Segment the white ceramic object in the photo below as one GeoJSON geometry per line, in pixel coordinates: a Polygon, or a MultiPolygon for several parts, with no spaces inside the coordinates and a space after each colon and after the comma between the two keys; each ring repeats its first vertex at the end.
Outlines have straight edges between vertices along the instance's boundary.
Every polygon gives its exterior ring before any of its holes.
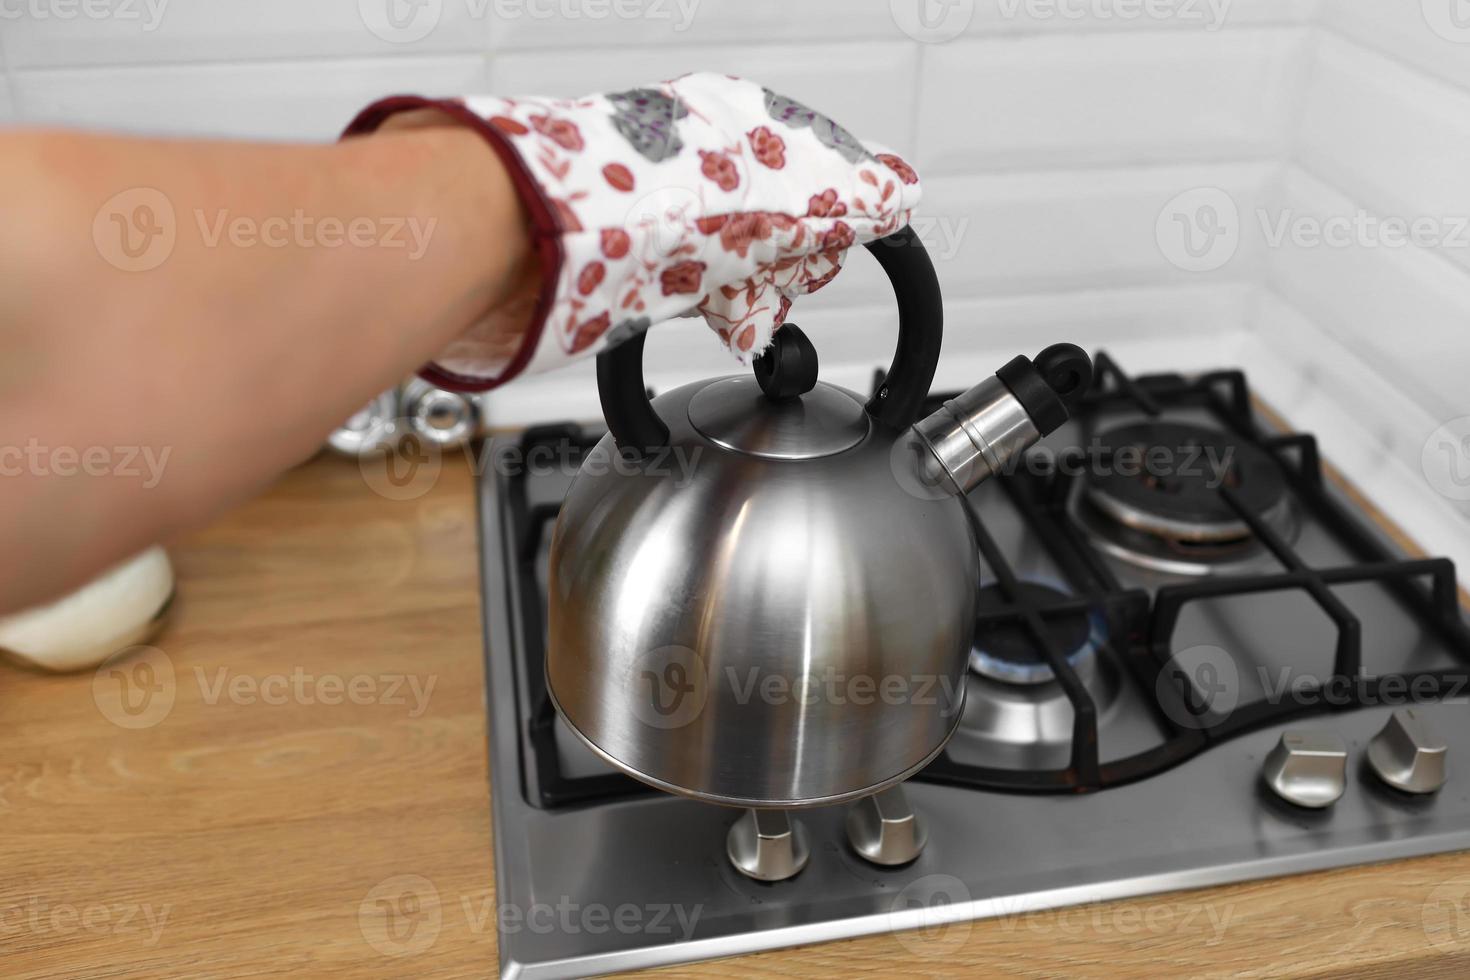
{"type": "Polygon", "coordinates": [[[174,573],[164,548],[154,547],[113,568],[78,591],[53,602],[0,619],[0,651],[47,671],[63,672],[92,668],[120,649],[147,641],[160,625],[174,591],[174,573]]]}

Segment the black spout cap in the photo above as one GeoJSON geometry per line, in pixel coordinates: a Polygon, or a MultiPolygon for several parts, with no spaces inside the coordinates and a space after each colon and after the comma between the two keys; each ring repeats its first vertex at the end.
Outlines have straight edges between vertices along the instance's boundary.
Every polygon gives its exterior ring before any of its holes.
{"type": "Polygon", "coordinates": [[[1043,437],[1061,427],[1069,418],[1092,385],[1094,365],[1085,351],[1075,345],[1063,343],[1047,347],[1033,360],[1020,355],[997,372],[999,379],[1021,404],[1043,437]]]}

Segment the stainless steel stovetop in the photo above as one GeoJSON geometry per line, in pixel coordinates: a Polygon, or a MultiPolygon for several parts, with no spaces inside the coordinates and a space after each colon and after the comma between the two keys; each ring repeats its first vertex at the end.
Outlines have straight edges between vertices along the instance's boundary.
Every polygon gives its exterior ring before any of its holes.
{"type": "Polygon", "coordinates": [[[758,883],[735,870],[726,855],[726,834],[741,812],[663,795],[610,770],[555,717],[543,681],[546,554],[557,508],[594,433],[573,425],[538,428],[495,444],[479,492],[501,973],[507,976],[583,976],[895,930],[917,956],[944,956],[943,923],[1470,848],[1470,639],[1449,561],[1406,557],[1321,470],[1313,439],[1279,434],[1255,411],[1240,373],[1130,378],[1102,354],[1099,382],[1079,418],[1035,450],[1015,472],[972,493],[985,574],[963,722],[944,754],[904,788],[927,828],[927,845],[912,864],[890,869],[868,863],[848,845],[844,807],[800,811],[812,856],[789,881],[758,883]],[[1342,798],[1322,810],[1290,804],[1269,787],[1262,770],[1287,731],[1339,738],[1348,756],[1342,798]],[[1446,784],[1435,794],[1413,795],[1388,787],[1367,762],[1369,741],[1406,705],[1444,741],[1446,784]],[[1164,446],[1176,455],[1152,467],[1147,453],[1164,446]]]}

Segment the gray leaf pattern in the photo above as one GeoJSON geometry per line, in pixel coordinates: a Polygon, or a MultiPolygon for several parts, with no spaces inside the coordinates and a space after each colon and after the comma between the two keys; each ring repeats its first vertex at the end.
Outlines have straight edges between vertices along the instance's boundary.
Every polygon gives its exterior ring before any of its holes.
{"type": "Polygon", "coordinates": [[[836,151],[851,165],[873,157],[855,136],[827,116],[821,114],[796,101],[778,94],[768,89],[764,89],[766,111],[771,118],[792,128],[810,128],[821,143],[836,151]]]}
{"type": "Polygon", "coordinates": [[[680,101],[652,88],[639,88],[606,96],[616,109],[612,119],[615,127],[637,152],[651,162],[658,163],[678,155],[684,146],[674,123],[687,115],[687,109],[680,101]]]}

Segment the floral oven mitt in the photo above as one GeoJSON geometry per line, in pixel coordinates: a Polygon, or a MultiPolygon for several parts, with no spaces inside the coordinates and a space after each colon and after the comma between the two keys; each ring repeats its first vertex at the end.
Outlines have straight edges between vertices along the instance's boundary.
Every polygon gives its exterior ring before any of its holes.
{"type": "Polygon", "coordinates": [[[762,351],[787,315],[793,297],[816,290],[836,276],[848,247],[888,235],[907,224],[920,195],[917,174],[893,153],[872,152],[833,120],[750,82],[718,74],[692,74],[659,85],[573,100],[479,97],[446,101],[399,96],[372,105],[353,122],[346,135],[370,132],[399,110],[437,109],[480,131],[508,168],[529,213],[543,282],[527,329],[505,331],[505,323],[480,322],[442,354],[424,375],[441,386],[474,391],[496,387],[527,371],[540,372],[619,343],[652,324],[681,315],[701,314],[729,349],[745,363],[762,351]],[[492,340],[508,334],[522,338],[512,351],[492,340]]]}

